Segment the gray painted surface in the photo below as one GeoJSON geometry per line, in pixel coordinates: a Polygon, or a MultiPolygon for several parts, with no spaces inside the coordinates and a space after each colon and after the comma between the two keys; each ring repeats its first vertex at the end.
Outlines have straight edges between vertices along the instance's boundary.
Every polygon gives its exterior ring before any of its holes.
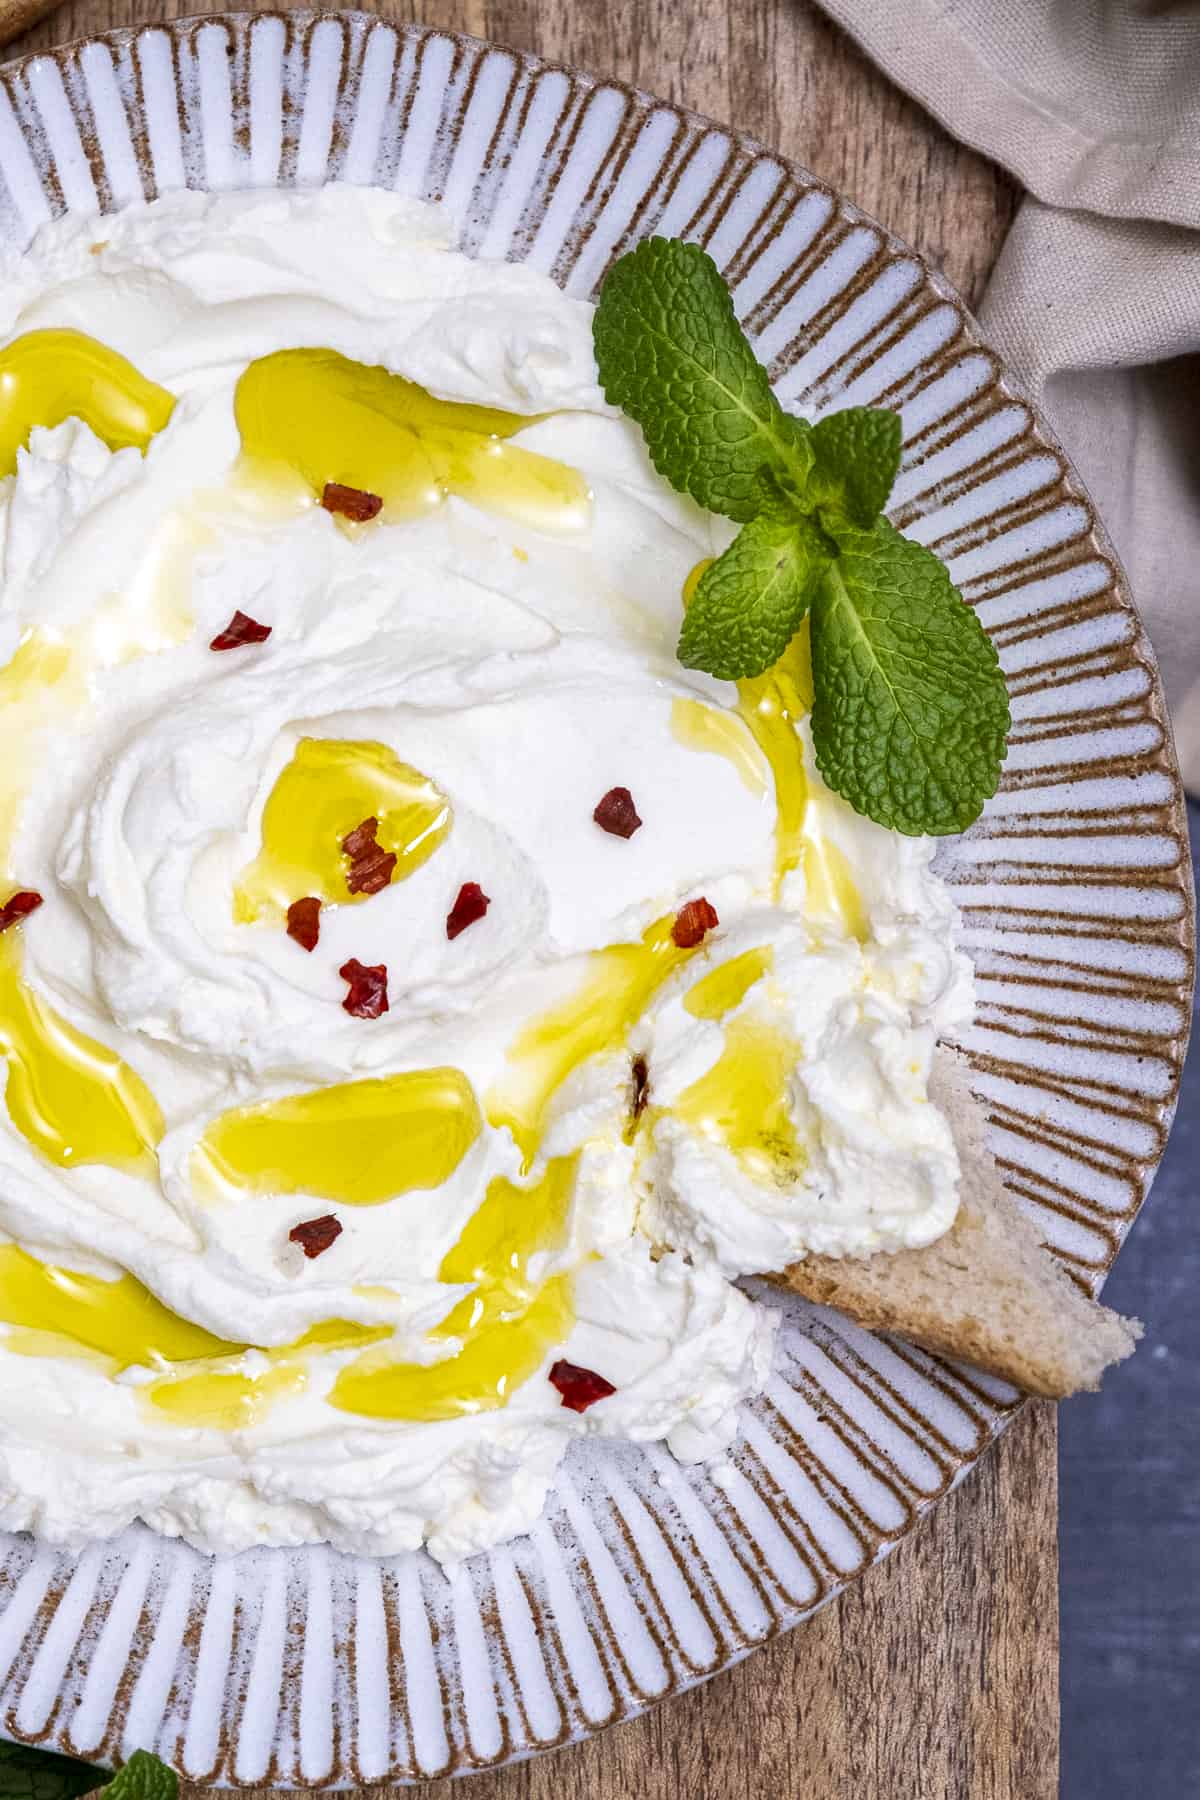
{"type": "MultiPolygon", "coordinates": [[[[1200,1795],[1200,1046],[1195,1029],[1175,1126],[1148,1205],[1124,1247],[1105,1292],[1107,1302],[1146,1321],[1147,1336],[1132,1360],[1110,1374],[1100,1395],[1077,1398],[1062,1408],[1060,1427],[1060,1510],[1062,1641],[1062,1800],[1179,1800],[1200,1795]]],[[[1200,862],[1200,805],[1190,807],[1194,867],[1200,862]]]]}

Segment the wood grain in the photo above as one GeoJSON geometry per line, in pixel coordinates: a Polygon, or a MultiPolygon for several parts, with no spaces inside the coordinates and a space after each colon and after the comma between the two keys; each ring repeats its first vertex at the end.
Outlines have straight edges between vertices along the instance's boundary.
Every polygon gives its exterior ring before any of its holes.
{"type": "MultiPolygon", "coordinates": [[[[443,1781],[423,1786],[422,1800],[753,1800],[804,1795],[805,1800],[1052,1800],[1058,1789],[1056,1424],[1052,1408],[1030,1406],[980,1468],[896,1553],[821,1615],[702,1688],[580,1747],[473,1780],[468,1790],[443,1781]]],[[[814,170],[915,245],[976,304],[1019,197],[1006,175],[954,143],[868,64],[849,40],[800,0],[424,0],[420,18],[621,78],[743,128],[814,170]]],[[[100,30],[201,9],[159,0],[71,0],[10,48],[14,55],[100,30]]],[[[402,2],[377,8],[401,20],[417,10],[402,2]]]]}
{"type": "Polygon", "coordinates": [[[0,45],[7,44],[29,30],[38,21],[55,9],[58,0],[0,0],[0,45]]]}

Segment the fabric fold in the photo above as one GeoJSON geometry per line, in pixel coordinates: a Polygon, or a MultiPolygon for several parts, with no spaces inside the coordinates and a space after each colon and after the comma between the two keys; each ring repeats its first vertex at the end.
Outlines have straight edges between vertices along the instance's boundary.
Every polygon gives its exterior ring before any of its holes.
{"type": "Polygon", "coordinates": [[[1186,785],[1200,792],[1200,7],[1131,0],[888,0],[820,0],[883,69],[958,138],[1005,166],[1029,191],[999,258],[979,315],[986,334],[1021,377],[1075,464],[1120,555],[1160,662],[1186,785]]]}

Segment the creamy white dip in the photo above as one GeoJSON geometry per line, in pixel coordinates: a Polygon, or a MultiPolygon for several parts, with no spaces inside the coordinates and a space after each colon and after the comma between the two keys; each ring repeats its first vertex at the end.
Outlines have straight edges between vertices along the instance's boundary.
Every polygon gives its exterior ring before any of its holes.
{"type": "Polygon", "coordinates": [[[959,1169],[948,1124],[926,1096],[932,1046],[971,1015],[971,975],[928,840],[905,840],[848,811],[808,765],[807,856],[779,882],[772,772],[746,733],[740,762],[685,741],[679,707],[733,711],[734,688],[682,670],[673,656],[685,580],[729,530],[668,489],[648,465],[637,429],[606,406],[594,378],[589,309],[531,270],[456,255],[441,214],[381,192],[334,188],[310,195],[177,196],[106,219],[56,222],[2,272],[0,330],[6,343],[47,326],[87,332],[179,398],[150,448],[112,451],[78,419],[35,431],[0,493],[0,659],[32,629],[71,654],[67,677],[0,713],[10,886],[38,890],[45,904],[19,928],[25,985],[77,1029],[120,1053],[163,1110],[156,1171],[56,1165],[0,1110],[0,1235],[44,1265],[140,1283],[178,1316],[249,1350],[228,1364],[253,1384],[278,1350],[331,1318],[391,1329],[389,1354],[429,1363],[455,1345],[429,1334],[469,1289],[437,1278],[494,1177],[531,1184],[550,1158],[581,1154],[566,1236],[542,1254],[537,1273],[570,1277],[574,1323],[503,1406],[436,1421],[359,1415],[333,1403],[332,1387],[360,1346],[302,1356],[303,1376],[235,1429],[165,1416],[145,1401],[162,1372],[0,1326],[0,1523],[75,1545],[140,1518],[209,1550],[320,1540],[371,1553],[419,1545],[452,1560],[530,1525],[574,1436],[663,1439],[686,1461],[721,1455],[770,1368],[774,1318],[732,1283],[815,1251],[855,1256],[929,1243],[953,1222],[959,1169]],[[576,519],[544,533],[451,497],[428,515],[350,529],[319,506],[272,508],[238,488],[234,385],[254,358],[309,345],[395,371],[440,397],[536,416],[514,442],[582,472],[593,498],[576,519]],[[413,873],[362,903],[327,907],[311,955],[276,925],[236,923],[231,897],[279,774],[303,738],[379,741],[436,783],[454,810],[446,841],[413,873]],[[220,1196],[196,1180],[195,1143],[228,1110],[354,1080],[431,1067],[460,1069],[478,1095],[485,1125],[449,1179],[373,1205],[338,1206],[317,1191],[220,1196]],[[629,943],[699,894],[721,923],[602,1053],[584,1060],[553,1094],[529,1171],[508,1129],[486,1117],[520,1031],[580,990],[605,948],[629,943]],[[791,1047],[777,1107],[791,1160],[744,1152],[687,1101],[742,1032],[791,1047]],[[688,995],[720,966],[765,948],[769,964],[723,1014],[688,1007],[688,995]],[[373,1021],[347,1015],[340,966],[349,958],[388,968],[389,1012],[373,1021]],[[601,1374],[616,1391],[580,1414],[566,1409],[546,1370],[559,1357],[601,1374]],[[627,840],[599,829],[592,808],[615,785],[630,789],[643,825],[627,840]],[[269,641],[228,655],[208,648],[236,609],[271,627],[269,641]],[[473,880],[490,896],[488,914],[451,941],[444,921],[460,885],[473,880]],[[334,1211],[343,1233],[312,1261],[287,1236],[295,1223],[334,1211]],[[853,915],[813,891],[808,873],[828,853],[855,896],[853,915]],[[632,1056],[648,1067],[651,1103],[636,1133],[629,1122],[632,1056]]]}

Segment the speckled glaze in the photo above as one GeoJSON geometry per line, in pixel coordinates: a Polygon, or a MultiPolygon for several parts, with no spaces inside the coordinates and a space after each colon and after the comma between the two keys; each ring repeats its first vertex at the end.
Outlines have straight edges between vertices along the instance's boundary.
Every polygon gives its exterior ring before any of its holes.
{"type": "MultiPolygon", "coordinates": [[[[531,262],[577,296],[591,296],[613,258],[649,232],[694,237],[714,255],[784,403],[810,411],[867,401],[901,410],[906,448],[891,517],[943,556],[999,648],[1013,696],[1014,728],[1002,791],[973,831],[942,849],[979,973],[980,1016],[965,1042],[1008,1180],[1070,1272],[1097,1289],[1145,1193],[1171,1117],[1189,1012],[1194,926],[1180,786],[1153,657],[1110,549],[1067,463],[948,286],[911,251],[805,173],[749,140],[645,95],[462,38],[348,14],[243,16],[130,31],[9,66],[0,77],[0,234],[18,244],[61,210],[105,211],[173,189],[378,182],[453,207],[468,254],[531,262]]],[[[317,1548],[209,1559],[140,1528],[75,1556],[0,1537],[0,1727],[10,1735],[100,1759],[148,1745],[199,1781],[316,1786],[463,1772],[586,1735],[722,1668],[824,1603],[891,1547],[976,1460],[1020,1401],[1004,1386],[775,1295],[787,1312],[775,1378],[745,1416],[732,1479],[721,1488],[654,1449],[577,1445],[539,1525],[449,1578],[422,1554],[368,1561],[317,1548]]]]}

